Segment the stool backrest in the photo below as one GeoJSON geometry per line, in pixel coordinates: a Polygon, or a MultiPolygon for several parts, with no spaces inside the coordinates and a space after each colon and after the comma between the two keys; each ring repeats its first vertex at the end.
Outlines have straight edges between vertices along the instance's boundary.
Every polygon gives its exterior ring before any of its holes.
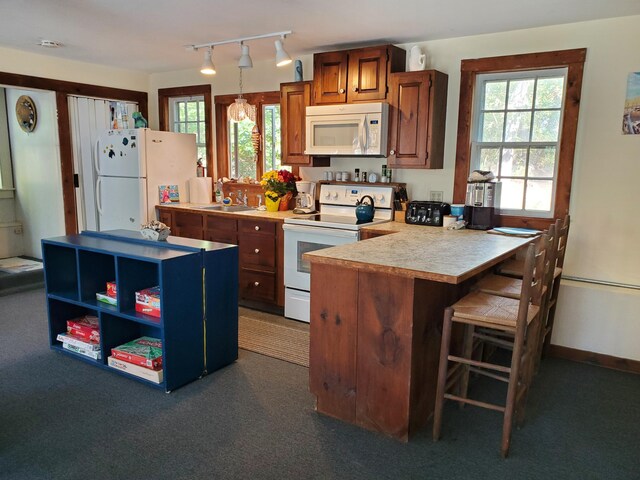
{"type": "Polygon", "coordinates": [[[567,212],[564,221],[560,220],[558,221],[563,223],[558,229],[558,244],[556,264],[557,267],[562,268],[564,263],[569,230],[570,224],[570,217],[567,212]]]}
{"type": "Polygon", "coordinates": [[[524,266],[522,288],[518,313],[517,325],[516,329],[525,327],[530,303],[534,305],[540,306],[542,302],[543,283],[547,266],[545,263],[546,254],[551,241],[548,234],[543,234],[528,246],[524,266]]]}

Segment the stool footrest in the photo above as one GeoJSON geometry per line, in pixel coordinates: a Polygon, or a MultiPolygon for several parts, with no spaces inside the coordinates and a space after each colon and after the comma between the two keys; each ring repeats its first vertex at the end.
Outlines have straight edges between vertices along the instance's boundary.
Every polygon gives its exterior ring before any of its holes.
{"type": "Polygon", "coordinates": [[[512,368],[499,365],[474,360],[460,357],[451,355],[447,357],[449,361],[471,365],[478,367],[494,370],[506,373],[510,373],[512,368]]]}
{"type": "Polygon", "coordinates": [[[451,394],[445,394],[444,397],[448,399],[465,403],[469,404],[483,408],[489,409],[501,412],[505,412],[505,407],[503,406],[493,404],[479,401],[461,397],[451,394]]]}

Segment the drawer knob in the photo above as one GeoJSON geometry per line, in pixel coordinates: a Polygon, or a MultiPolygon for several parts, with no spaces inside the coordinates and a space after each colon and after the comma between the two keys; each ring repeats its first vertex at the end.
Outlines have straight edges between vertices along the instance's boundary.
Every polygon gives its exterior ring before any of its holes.
{"type": "Polygon", "coordinates": [[[393,149],[389,151],[390,155],[394,155],[395,153],[395,152],[393,149]]]}
{"type": "Polygon", "coordinates": [[[340,87],[339,92],[340,94],[344,94],[345,93],[345,89],[341,88],[340,87]]]}
{"type": "Polygon", "coordinates": [[[260,284],[260,282],[256,281],[254,283],[255,288],[256,286],[257,288],[260,284]]]}
{"type": "Polygon", "coordinates": [[[358,91],[358,87],[354,86],[353,85],[352,90],[353,92],[357,92],[358,91]]]}
{"type": "Polygon", "coordinates": [[[257,232],[258,231],[260,230],[260,227],[256,225],[254,228],[257,232]]]}
{"type": "Polygon", "coordinates": [[[257,247],[254,251],[257,255],[260,251],[257,247]]]}

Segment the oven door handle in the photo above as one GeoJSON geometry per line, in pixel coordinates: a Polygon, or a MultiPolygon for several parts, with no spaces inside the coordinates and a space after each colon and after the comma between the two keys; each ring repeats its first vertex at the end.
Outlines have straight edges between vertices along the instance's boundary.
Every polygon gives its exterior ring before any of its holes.
{"type": "Polygon", "coordinates": [[[322,235],[334,237],[359,239],[358,231],[354,230],[345,230],[317,227],[305,226],[301,225],[284,223],[282,229],[287,231],[312,234],[313,235],[322,235]]]}

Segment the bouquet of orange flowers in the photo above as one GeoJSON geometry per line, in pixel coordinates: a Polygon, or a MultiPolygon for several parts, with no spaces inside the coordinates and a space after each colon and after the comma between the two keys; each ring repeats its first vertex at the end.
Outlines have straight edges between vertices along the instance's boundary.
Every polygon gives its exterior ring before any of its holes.
{"type": "Polygon", "coordinates": [[[283,169],[278,171],[272,170],[267,172],[263,175],[260,183],[265,191],[265,195],[274,201],[290,192],[291,192],[294,197],[297,193],[295,182],[299,179],[294,174],[287,170],[283,169]]]}

